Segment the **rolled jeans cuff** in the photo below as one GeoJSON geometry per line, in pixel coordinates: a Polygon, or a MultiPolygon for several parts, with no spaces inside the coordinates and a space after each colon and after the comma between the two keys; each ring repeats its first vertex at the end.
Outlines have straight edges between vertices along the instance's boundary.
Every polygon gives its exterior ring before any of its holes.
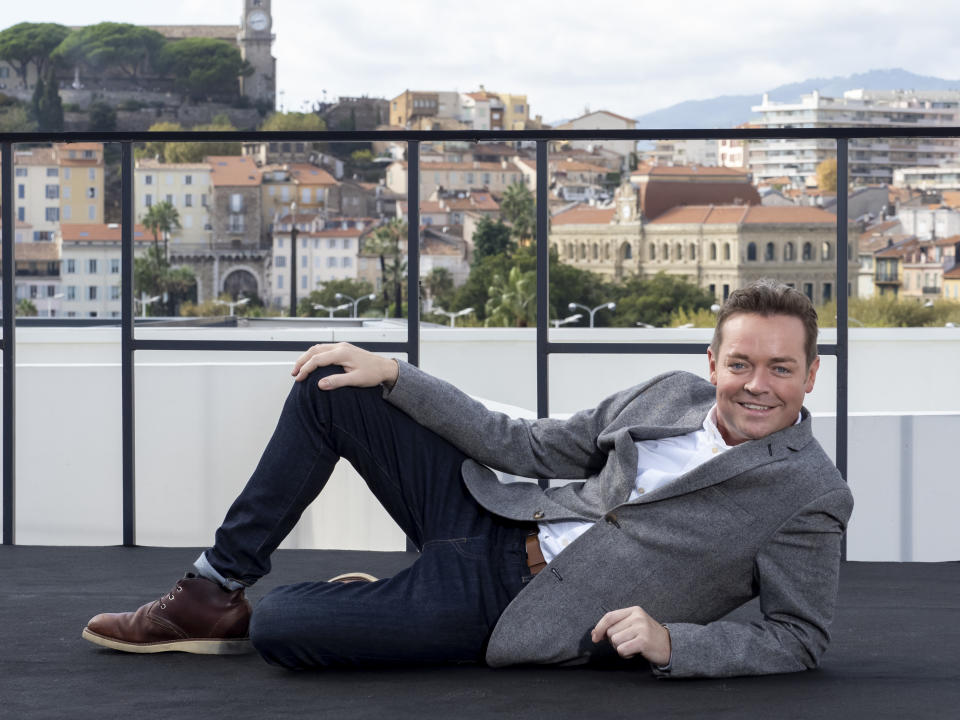
{"type": "Polygon", "coordinates": [[[217,583],[231,591],[239,590],[245,587],[243,584],[236,580],[228,579],[222,576],[209,562],[206,557],[205,552],[203,552],[194,563],[194,567],[199,575],[217,583]]]}

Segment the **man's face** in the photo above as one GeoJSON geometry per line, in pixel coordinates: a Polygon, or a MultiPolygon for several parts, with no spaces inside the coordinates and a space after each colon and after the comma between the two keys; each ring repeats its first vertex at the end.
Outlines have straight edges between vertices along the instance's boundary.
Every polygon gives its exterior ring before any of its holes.
{"type": "Polygon", "coordinates": [[[722,326],[721,341],[715,357],[712,348],[708,350],[710,380],[716,387],[718,429],[728,445],[735,445],[751,439],[758,439],[794,424],[803,403],[804,395],[812,390],[819,365],[819,356],[807,369],[804,349],[805,339],[803,322],[797,317],[785,315],[764,316],[752,313],[739,313],[729,317],[722,326]]]}

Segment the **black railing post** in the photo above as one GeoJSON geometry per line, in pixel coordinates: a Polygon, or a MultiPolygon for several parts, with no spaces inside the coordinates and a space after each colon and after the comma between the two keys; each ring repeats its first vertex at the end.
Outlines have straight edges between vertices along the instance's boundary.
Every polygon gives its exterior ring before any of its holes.
{"type": "MultiPolygon", "coordinates": [[[[847,480],[848,438],[848,267],[848,197],[849,193],[848,150],[848,140],[844,138],[837,138],[837,297],[836,352],[837,363],[836,378],[836,439],[835,460],[837,467],[843,478],[847,480]]],[[[844,535],[841,548],[841,556],[845,561],[847,552],[846,534],[844,535]]]]}
{"type": "Polygon", "coordinates": [[[2,292],[3,327],[2,350],[3,363],[2,378],[3,404],[3,460],[2,464],[3,500],[3,545],[15,544],[15,432],[16,428],[15,411],[15,271],[14,240],[15,236],[14,203],[13,143],[2,142],[2,166],[0,170],[0,201],[2,205],[2,292]]]}
{"type": "Polygon", "coordinates": [[[134,326],[134,250],[133,246],[134,226],[134,195],[133,191],[134,159],[132,143],[124,141],[121,146],[121,356],[122,444],[122,504],[123,546],[132,546],[136,545],[135,468],[134,353],[135,349],[134,326]]]}
{"type": "Polygon", "coordinates": [[[537,415],[541,418],[548,417],[549,413],[549,253],[548,240],[549,218],[548,177],[548,141],[536,140],[536,235],[537,319],[536,344],[537,378],[537,415]]]}
{"type": "Polygon", "coordinates": [[[407,161],[408,175],[407,179],[408,231],[407,245],[408,265],[407,269],[408,277],[407,349],[408,363],[419,366],[420,334],[419,278],[420,202],[419,182],[420,170],[419,141],[413,140],[407,143],[407,161]]]}

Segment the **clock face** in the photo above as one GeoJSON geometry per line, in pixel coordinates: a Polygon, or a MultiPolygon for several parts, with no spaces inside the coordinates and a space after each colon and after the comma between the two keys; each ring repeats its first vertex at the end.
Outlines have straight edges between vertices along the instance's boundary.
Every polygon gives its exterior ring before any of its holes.
{"type": "Polygon", "coordinates": [[[267,16],[262,10],[255,10],[248,15],[248,24],[250,28],[256,31],[262,31],[266,29],[269,21],[267,16]]]}

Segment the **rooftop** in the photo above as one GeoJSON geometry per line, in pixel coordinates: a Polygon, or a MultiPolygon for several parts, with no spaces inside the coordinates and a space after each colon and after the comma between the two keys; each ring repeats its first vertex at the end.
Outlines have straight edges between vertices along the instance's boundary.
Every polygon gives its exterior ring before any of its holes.
{"type": "Polygon", "coordinates": [[[259,186],[261,182],[261,170],[256,165],[252,157],[248,156],[207,156],[206,161],[210,164],[212,171],[212,181],[214,186],[259,186]]]}

